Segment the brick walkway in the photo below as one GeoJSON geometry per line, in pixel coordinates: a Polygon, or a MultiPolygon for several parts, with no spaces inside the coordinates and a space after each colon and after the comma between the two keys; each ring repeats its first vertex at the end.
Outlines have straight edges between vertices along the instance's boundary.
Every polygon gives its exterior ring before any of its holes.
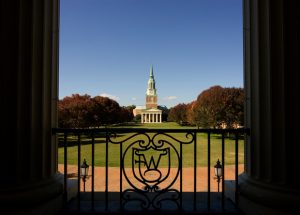
{"type": "MultiPolygon", "coordinates": [[[[120,189],[120,171],[119,167],[109,167],[108,172],[108,188],[110,192],[119,191],[120,189]]],[[[188,192],[193,191],[194,187],[194,168],[183,168],[182,180],[183,182],[183,192],[188,192]]],[[[208,172],[206,167],[197,167],[197,192],[203,192],[207,191],[207,176],[208,172]]],[[[95,172],[94,187],[95,191],[105,191],[105,167],[95,167],[95,172]]],[[[234,165],[229,165],[225,167],[225,180],[234,180],[235,174],[235,169],[234,165]]],[[[217,191],[217,183],[214,177],[214,168],[212,167],[210,172],[211,176],[211,192],[217,191]]],[[[77,172],[77,166],[73,165],[68,165],[68,175],[70,175],[70,178],[76,178],[77,172]]],[[[165,183],[165,185],[171,181],[174,177],[176,173],[176,168],[171,168],[170,174],[168,178],[165,183]]],[[[132,180],[134,179],[131,168],[125,168],[125,171],[128,172],[128,177],[132,180]]],[[[86,183],[86,191],[91,191],[91,176],[86,183]]],[[[130,187],[123,176],[123,190],[130,187]]],[[[179,189],[179,176],[177,180],[174,184],[173,188],[179,189]]],[[[59,163],[58,168],[59,172],[63,173],[63,165],[59,163]]],[[[244,165],[239,165],[239,174],[243,172],[244,168],[244,165]]],[[[167,169],[165,168],[160,170],[164,173],[167,169]]],[[[81,188],[83,191],[83,184],[81,181],[81,188]]],[[[159,187],[164,187],[164,184],[160,184],[159,187]]],[[[91,174],[91,168],[88,173],[91,174]]],[[[220,185],[220,191],[221,189],[221,183],[220,185]]]]}

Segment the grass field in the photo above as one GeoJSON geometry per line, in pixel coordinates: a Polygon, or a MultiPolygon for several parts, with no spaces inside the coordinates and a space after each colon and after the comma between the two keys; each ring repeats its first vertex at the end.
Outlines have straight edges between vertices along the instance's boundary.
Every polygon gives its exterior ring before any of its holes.
{"type": "MultiPolygon", "coordinates": [[[[207,166],[207,134],[197,134],[197,166],[207,166]]],[[[100,136],[95,139],[95,166],[105,166],[105,156],[106,146],[105,135],[100,136]]],[[[221,136],[212,134],[211,137],[211,166],[216,163],[217,159],[221,159],[221,136]]],[[[183,145],[182,150],[182,161],[183,167],[192,167],[194,164],[194,143],[183,145]]],[[[111,144],[110,142],[108,149],[108,165],[112,167],[120,165],[120,144],[111,144]]],[[[235,140],[227,138],[225,140],[225,165],[231,165],[235,163],[235,140]]],[[[90,165],[91,163],[91,158],[92,150],[90,137],[82,136],[81,143],[81,161],[84,157],[90,165]]],[[[132,128],[169,128],[173,129],[182,128],[196,128],[194,127],[180,126],[175,123],[164,123],[160,124],[129,125],[132,128]]],[[[67,150],[68,154],[68,164],[77,164],[78,148],[76,145],[74,146],[69,146],[67,150]]],[[[239,139],[239,164],[244,163],[244,143],[243,139],[239,139]]],[[[128,145],[140,139],[146,140],[145,136],[140,135],[130,139],[129,141],[123,142],[123,153],[128,145]]],[[[177,166],[178,164],[175,151],[170,146],[170,160],[172,166],[177,166]]],[[[130,147],[126,155],[124,163],[126,167],[131,167],[132,151],[130,147]]],[[[58,150],[58,157],[59,163],[64,163],[64,150],[61,146],[58,150]]],[[[161,139],[167,140],[175,146],[175,149],[179,151],[179,144],[175,141],[167,137],[162,137],[161,139]]],[[[181,140],[186,140],[185,135],[180,133],[172,133],[172,137],[181,140]]],[[[160,166],[168,166],[168,156],[162,156],[161,159],[160,166]]],[[[74,144],[78,141],[76,136],[70,136],[67,141],[74,144]]],[[[115,140],[120,141],[133,134],[119,135],[115,140]]],[[[159,159],[159,154],[152,154],[155,160],[159,159]]],[[[145,155],[146,159],[150,160],[150,155],[146,153],[145,155]]],[[[155,134],[150,134],[148,135],[152,136],[155,134]]]]}

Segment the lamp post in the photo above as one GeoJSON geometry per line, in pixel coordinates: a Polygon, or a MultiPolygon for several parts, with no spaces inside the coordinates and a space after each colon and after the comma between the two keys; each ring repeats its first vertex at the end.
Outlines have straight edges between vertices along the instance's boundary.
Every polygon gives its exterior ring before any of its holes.
{"type": "Polygon", "coordinates": [[[80,175],[81,179],[82,178],[84,185],[84,193],[85,191],[85,184],[87,177],[88,179],[88,174],[89,166],[86,162],[86,160],[85,158],[81,166],[80,167],[81,170],[80,175]]]}
{"type": "Polygon", "coordinates": [[[215,179],[217,179],[218,187],[218,193],[219,191],[219,186],[220,180],[222,177],[222,166],[219,160],[218,158],[218,160],[215,166],[214,165],[215,175],[215,179]]]}

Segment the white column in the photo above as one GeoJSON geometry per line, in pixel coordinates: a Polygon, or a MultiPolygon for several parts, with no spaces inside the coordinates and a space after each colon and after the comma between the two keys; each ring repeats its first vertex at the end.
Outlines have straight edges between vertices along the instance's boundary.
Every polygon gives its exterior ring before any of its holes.
{"type": "Polygon", "coordinates": [[[158,114],[160,115],[160,123],[162,123],[162,113],[158,114]]]}
{"type": "Polygon", "coordinates": [[[141,113],[141,123],[143,123],[143,113],[141,113]]]}

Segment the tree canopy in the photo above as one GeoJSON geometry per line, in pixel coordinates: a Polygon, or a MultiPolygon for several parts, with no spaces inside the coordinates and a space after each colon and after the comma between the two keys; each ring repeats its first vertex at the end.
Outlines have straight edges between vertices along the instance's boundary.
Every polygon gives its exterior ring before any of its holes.
{"type": "Polygon", "coordinates": [[[213,86],[199,94],[196,100],[188,104],[181,103],[177,105],[170,109],[168,120],[178,122],[188,122],[191,124],[197,125],[204,128],[219,128],[224,127],[231,128],[239,126],[243,126],[244,110],[244,90],[241,88],[224,88],[220,86],[213,86]]]}
{"type": "Polygon", "coordinates": [[[131,108],[122,107],[115,101],[109,98],[100,96],[92,97],[86,94],[85,95],[73,94],[72,96],[68,96],[59,101],[58,106],[58,117],[59,127],[66,128],[73,128],[96,127],[106,125],[131,121],[133,117],[132,110],[131,108]]]}
{"type": "Polygon", "coordinates": [[[187,111],[188,105],[183,103],[180,103],[170,109],[168,117],[168,121],[174,121],[178,123],[185,122],[187,121],[187,111]]]}
{"type": "MultiPolygon", "coordinates": [[[[192,124],[204,128],[233,128],[239,126],[243,126],[244,122],[244,104],[245,96],[243,88],[224,88],[220,86],[213,86],[200,93],[195,101],[187,104],[181,103],[169,109],[164,106],[159,106],[158,108],[163,111],[163,120],[174,121],[180,124],[192,124]]],[[[95,127],[109,125],[119,123],[128,122],[133,120],[133,110],[136,106],[121,107],[116,101],[106,97],[98,96],[92,98],[90,95],[85,94],[85,95],[74,94],[66,97],[59,101],[58,106],[59,127],[66,128],[76,128],[95,127]]]]}

